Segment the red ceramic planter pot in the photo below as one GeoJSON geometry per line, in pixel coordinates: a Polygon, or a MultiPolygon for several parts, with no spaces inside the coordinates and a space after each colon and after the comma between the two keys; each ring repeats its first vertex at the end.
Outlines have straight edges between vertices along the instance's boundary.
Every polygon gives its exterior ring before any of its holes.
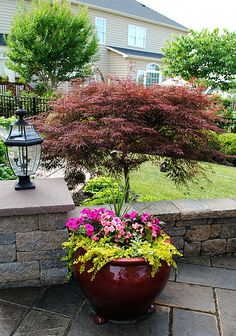
{"type": "MultiPolygon", "coordinates": [[[[162,291],[168,280],[171,268],[165,262],[158,270],[154,277],[151,277],[151,266],[142,258],[124,258],[117,259],[107,264],[96,274],[95,279],[91,282],[91,273],[87,273],[86,270],[81,274],[79,271],[80,264],[74,265],[75,276],[78,281],[81,288],[96,313],[105,319],[116,320],[125,320],[146,314],[150,308],[156,296],[162,291]]],[[[91,263],[88,263],[86,269],[91,268],[91,263]]]]}

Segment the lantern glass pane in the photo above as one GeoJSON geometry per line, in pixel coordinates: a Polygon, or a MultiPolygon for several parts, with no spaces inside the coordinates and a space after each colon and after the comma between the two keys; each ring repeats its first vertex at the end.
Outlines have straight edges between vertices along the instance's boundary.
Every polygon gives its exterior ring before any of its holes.
{"type": "Polygon", "coordinates": [[[27,174],[27,158],[26,147],[18,146],[11,146],[7,148],[8,152],[8,157],[10,165],[16,176],[26,176],[27,174]]]}
{"type": "Polygon", "coordinates": [[[16,140],[20,141],[31,140],[36,140],[40,139],[40,137],[37,133],[32,125],[25,126],[13,125],[11,129],[10,136],[7,138],[10,140],[16,140]]]}
{"type": "Polygon", "coordinates": [[[28,175],[33,175],[35,174],[40,162],[41,154],[41,145],[35,145],[27,147],[28,155],[28,175]]]}
{"type": "Polygon", "coordinates": [[[8,156],[10,165],[16,176],[27,176],[35,174],[36,171],[38,167],[40,161],[41,151],[41,146],[39,145],[34,145],[32,146],[10,146],[6,149],[8,149],[8,156]]]}
{"type": "Polygon", "coordinates": [[[26,140],[33,140],[40,139],[39,135],[38,135],[33,126],[34,125],[27,125],[29,126],[25,126],[25,134],[26,140]]]}
{"type": "Polygon", "coordinates": [[[11,128],[10,134],[8,138],[10,140],[17,140],[17,141],[19,140],[23,141],[25,140],[24,127],[22,126],[13,125],[11,128]]]}

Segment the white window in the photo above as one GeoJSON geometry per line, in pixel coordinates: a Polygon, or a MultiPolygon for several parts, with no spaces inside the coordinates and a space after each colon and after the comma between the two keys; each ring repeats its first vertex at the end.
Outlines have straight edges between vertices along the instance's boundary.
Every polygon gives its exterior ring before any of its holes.
{"type": "Polygon", "coordinates": [[[95,20],[95,24],[97,36],[98,40],[100,44],[105,44],[106,36],[106,19],[98,17],[96,17],[95,20]]]}
{"type": "Polygon", "coordinates": [[[128,30],[128,45],[131,46],[143,48],[145,48],[146,42],[146,28],[136,26],[132,25],[129,25],[128,30]]]}
{"type": "Polygon", "coordinates": [[[151,86],[155,84],[159,84],[162,80],[162,76],[160,71],[160,67],[159,65],[154,63],[151,63],[146,66],[146,71],[142,70],[138,70],[137,73],[137,82],[147,87],[151,86]]]}

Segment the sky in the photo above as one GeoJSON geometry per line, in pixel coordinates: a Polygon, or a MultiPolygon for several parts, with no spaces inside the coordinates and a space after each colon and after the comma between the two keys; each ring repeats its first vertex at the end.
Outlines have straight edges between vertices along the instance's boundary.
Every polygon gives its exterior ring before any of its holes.
{"type": "Polygon", "coordinates": [[[204,28],[208,28],[212,30],[217,27],[221,29],[225,28],[230,31],[236,31],[236,0],[166,0],[137,0],[140,2],[164,15],[188,28],[191,28],[198,31],[202,30],[204,28]]]}

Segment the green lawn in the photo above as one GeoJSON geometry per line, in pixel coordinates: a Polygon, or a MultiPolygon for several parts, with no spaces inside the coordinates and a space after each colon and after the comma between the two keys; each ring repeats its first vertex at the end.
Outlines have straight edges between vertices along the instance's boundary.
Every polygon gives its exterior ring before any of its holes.
{"type": "Polygon", "coordinates": [[[201,177],[197,178],[186,187],[177,188],[175,184],[167,177],[165,173],[161,173],[158,166],[155,166],[149,162],[143,164],[139,170],[131,173],[131,189],[139,195],[138,201],[150,201],[170,199],[183,199],[190,198],[194,199],[201,198],[229,198],[231,197],[236,198],[236,167],[229,167],[220,165],[206,164],[205,166],[211,168],[205,172],[207,178],[201,177]]]}

